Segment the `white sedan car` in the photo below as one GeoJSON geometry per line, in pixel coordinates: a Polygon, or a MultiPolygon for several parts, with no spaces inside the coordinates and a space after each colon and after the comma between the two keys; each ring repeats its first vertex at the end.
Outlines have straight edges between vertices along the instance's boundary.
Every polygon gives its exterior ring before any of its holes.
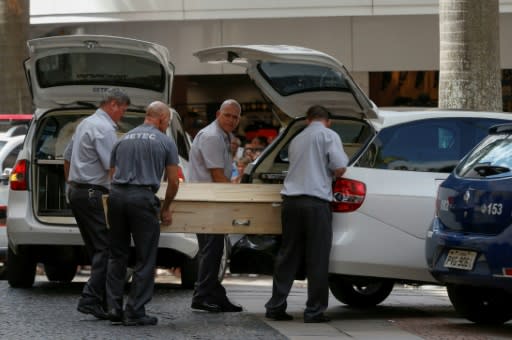
{"type": "MultiPolygon", "coordinates": [[[[495,124],[512,120],[512,114],[434,110],[391,112],[380,111],[359,88],[339,61],[323,53],[305,48],[289,46],[223,46],[197,52],[196,56],[203,62],[223,62],[245,67],[249,76],[271,102],[274,109],[290,116],[293,120],[256,161],[247,168],[242,183],[282,183],[288,167],[287,149],[291,139],[305,127],[303,116],[309,106],[316,104],[324,105],[332,115],[332,127],[341,137],[350,162],[344,178],[334,182],[333,225],[333,240],[330,261],[330,288],[335,297],[343,303],[360,307],[377,305],[389,295],[395,282],[427,283],[436,281],[428,271],[424,254],[426,233],[434,216],[435,196],[439,183],[446,178],[461,158],[486,134],[489,127],[495,124]]],[[[230,266],[232,273],[272,273],[273,256],[278,246],[278,237],[247,236],[233,245],[230,266]]]]}

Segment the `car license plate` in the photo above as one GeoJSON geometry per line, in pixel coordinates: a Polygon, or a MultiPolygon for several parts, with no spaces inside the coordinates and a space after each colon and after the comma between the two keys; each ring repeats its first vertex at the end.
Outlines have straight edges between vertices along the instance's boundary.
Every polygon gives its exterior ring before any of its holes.
{"type": "Polygon", "coordinates": [[[448,253],[447,257],[444,263],[444,267],[449,268],[453,268],[467,270],[472,270],[476,257],[477,253],[473,251],[468,251],[451,249],[448,253]]]}

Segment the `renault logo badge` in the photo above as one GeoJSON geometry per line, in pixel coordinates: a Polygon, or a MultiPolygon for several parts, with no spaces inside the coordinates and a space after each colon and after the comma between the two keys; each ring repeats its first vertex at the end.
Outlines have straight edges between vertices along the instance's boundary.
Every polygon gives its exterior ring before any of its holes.
{"type": "Polygon", "coordinates": [[[468,203],[469,199],[470,201],[471,194],[469,190],[467,190],[464,194],[463,199],[465,203],[468,203]]]}

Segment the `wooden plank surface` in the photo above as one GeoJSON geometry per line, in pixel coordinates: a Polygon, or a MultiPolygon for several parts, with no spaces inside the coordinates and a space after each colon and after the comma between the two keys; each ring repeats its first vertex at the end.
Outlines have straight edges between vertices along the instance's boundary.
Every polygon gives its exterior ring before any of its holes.
{"type": "MultiPolygon", "coordinates": [[[[171,206],[173,213],[173,223],[169,225],[161,225],[161,232],[181,233],[256,234],[281,234],[281,200],[280,192],[282,184],[235,184],[213,183],[181,183],[176,197],[171,206]]],[[[162,184],[157,195],[162,201],[165,195],[166,182],[162,184]]],[[[106,210],[106,196],[103,204],[106,210]]]]}
{"type": "MultiPolygon", "coordinates": [[[[175,201],[193,201],[216,202],[282,202],[280,192],[283,184],[240,184],[218,183],[180,183],[178,192],[175,201]]],[[[165,196],[165,192],[167,187],[167,183],[163,181],[157,195],[162,201],[165,196]]]]}

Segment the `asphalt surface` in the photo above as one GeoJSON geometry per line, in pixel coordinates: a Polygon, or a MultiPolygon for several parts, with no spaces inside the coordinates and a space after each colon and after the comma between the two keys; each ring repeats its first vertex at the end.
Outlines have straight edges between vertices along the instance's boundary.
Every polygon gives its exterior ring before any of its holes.
{"type": "Polygon", "coordinates": [[[458,316],[451,305],[444,288],[440,286],[420,286],[396,285],[391,295],[381,305],[368,309],[354,309],[340,303],[331,295],[327,312],[333,321],[322,324],[304,324],[302,317],[307,291],[307,284],[303,281],[296,281],[288,299],[288,312],[294,316],[294,320],[281,322],[270,321],[264,318],[264,304],[271,295],[271,278],[264,276],[227,276],[224,282],[229,298],[245,307],[243,313],[224,313],[214,314],[192,311],[190,307],[192,291],[183,289],[179,285],[179,279],[165,271],[159,271],[153,300],[147,305],[147,313],[160,318],[157,326],[137,327],[113,326],[107,321],[102,321],[76,311],[76,304],[84,282],[87,278],[87,272],[77,276],[74,282],[68,284],[48,283],[43,275],[38,275],[35,286],[30,289],[11,289],[6,281],[0,281],[0,339],[189,339],[193,340],[220,339],[289,339],[293,340],[366,339],[415,340],[419,339],[442,340],[446,339],[469,340],[503,340],[512,338],[512,321],[500,326],[486,326],[476,325],[458,316]]]}
{"type": "Polygon", "coordinates": [[[11,289],[6,281],[0,281],[0,339],[189,339],[193,340],[220,339],[287,339],[256,316],[249,313],[220,313],[216,314],[200,312],[195,312],[190,309],[191,291],[182,289],[177,285],[166,283],[157,283],[155,290],[155,294],[147,309],[147,313],[159,317],[159,322],[157,326],[136,327],[114,326],[108,321],[97,320],[92,316],[82,314],[76,311],[76,305],[83,283],[77,282],[62,284],[45,282],[44,277],[38,277],[36,284],[30,289],[11,289]]]}

